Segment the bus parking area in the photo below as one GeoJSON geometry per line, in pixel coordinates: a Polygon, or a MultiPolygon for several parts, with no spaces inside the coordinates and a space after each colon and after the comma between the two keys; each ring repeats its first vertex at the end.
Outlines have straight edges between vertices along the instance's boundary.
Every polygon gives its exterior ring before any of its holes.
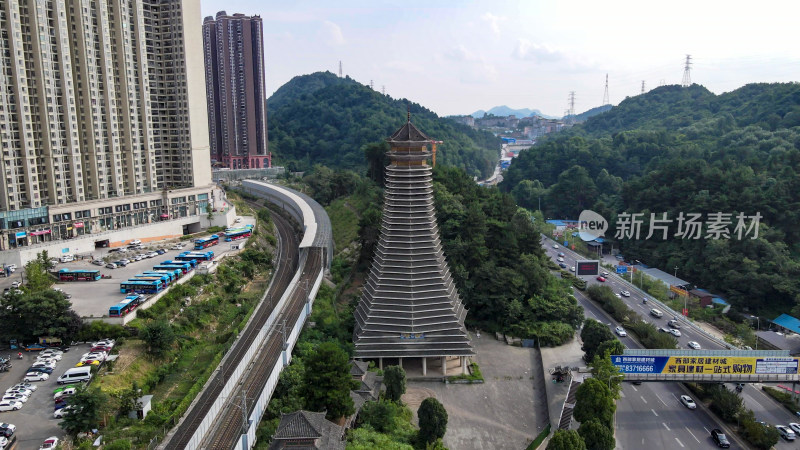
{"type": "MultiPolygon", "coordinates": [[[[75,279],[75,281],[59,281],[53,286],[68,295],[76,313],[83,318],[93,318],[108,317],[111,308],[124,302],[128,296],[136,292],[121,293],[121,284],[133,279],[141,280],[145,282],[163,279],[167,289],[182,278],[187,278],[192,272],[180,274],[179,265],[167,261],[177,261],[181,253],[190,252],[204,253],[212,250],[215,261],[227,252],[234,251],[231,247],[241,245],[250,233],[241,231],[246,227],[251,231],[256,218],[244,217],[243,222],[228,230],[235,238],[227,242],[225,233],[219,233],[216,242],[201,249],[195,250],[194,241],[169,241],[150,243],[142,248],[129,250],[105,249],[99,250],[93,255],[95,259],[103,260],[103,265],[98,265],[87,259],[56,264],[55,271],[60,274],[63,269],[68,269],[58,278],[67,279],[75,279]],[[122,259],[129,260],[126,265],[113,268],[107,267],[108,262],[117,261],[122,259]],[[83,275],[80,271],[99,271],[98,274],[83,275]],[[183,248],[177,249],[174,244],[181,244],[183,248]]],[[[146,299],[152,297],[155,292],[140,292],[146,299]]]]}

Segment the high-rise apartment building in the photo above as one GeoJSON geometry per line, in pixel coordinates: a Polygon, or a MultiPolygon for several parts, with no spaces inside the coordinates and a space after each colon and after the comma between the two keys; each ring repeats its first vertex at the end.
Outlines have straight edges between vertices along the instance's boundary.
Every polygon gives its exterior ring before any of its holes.
{"type": "Polygon", "coordinates": [[[211,157],[215,164],[232,169],[259,168],[268,168],[268,140],[263,45],[263,26],[260,16],[246,16],[242,14],[227,15],[223,10],[214,17],[206,17],[203,23],[203,36],[211,157]]]}
{"type": "Polygon", "coordinates": [[[0,2],[0,179],[0,230],[3,234],[2,248],[121,227],[130,226],[170,217],[171,191],[188,201],[190,191],[200,189],[193,199],[211,191],[211,179],[203,65],[200,49],[200,0],[50,0],[42,1],[4,0],[0,2]]]}

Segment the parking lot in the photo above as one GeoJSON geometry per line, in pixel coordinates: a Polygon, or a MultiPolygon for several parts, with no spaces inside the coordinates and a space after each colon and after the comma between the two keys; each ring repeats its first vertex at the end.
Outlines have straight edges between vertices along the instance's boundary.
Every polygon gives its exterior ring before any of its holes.
{"type": "MultiPolygon", "coordinates": [[[[53,392],[58,386],[55,380],[68,369],[74,367],[80,359],[91,347],[87,344],[78,344],[62,355],[62,360],[58,362],[55,369],[48,380],[30,383],[39,387],[32,394],[22,408],[18,411],[0,412],[0,422],[15,424],[17,428],[18,450],[36,450],[47,437],[54,436],[61,438],[63,431],[58,425],[60,420],[53,417],[54,407],[53,392]]],[[[6,389],[22,381],[26,371],[35,361],[39,352],[32,351],[27,353],[23,351],[23,360],[18,359],[15,352],[10,354],[12,364],[12,368],[7,372],[0,373],[0,393],[5,393],[6,389]]]]}

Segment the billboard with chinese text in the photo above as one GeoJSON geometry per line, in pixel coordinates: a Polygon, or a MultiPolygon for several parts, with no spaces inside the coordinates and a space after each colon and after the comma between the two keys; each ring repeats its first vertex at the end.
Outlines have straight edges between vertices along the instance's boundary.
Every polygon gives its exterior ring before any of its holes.
{"type": "Polygon", "coordinates": [[[688,374],[747,375],[787,374],[798,374],[798,362],[800,358],[786,357],[700,356],[688,354],[684,356],[639,356],[611,355],[612,362],[622,373],[631,374],[688,374]]]}
{"type": "Polygon", "coordinates": [[[599,261],[595,260],[594,261],[586,260],[580,260],[576,262],[576,274],[580,276],[581,275],[589,275],[594,276],[598,275],[599,271],[599,261]]]}

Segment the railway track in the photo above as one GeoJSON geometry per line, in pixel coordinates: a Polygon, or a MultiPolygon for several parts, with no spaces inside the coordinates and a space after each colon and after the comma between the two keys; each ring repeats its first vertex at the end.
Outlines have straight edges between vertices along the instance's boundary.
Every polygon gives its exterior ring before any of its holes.
{"type": "MultiPolygon", "coordinates": [[[[208,433],[203,448],[219,450],[230,450],[244,433],[242,408],[245,409],[248,418],[252,412],[256,400],[263,390],[269,377],[278,362],[283,348],[284,338],[279,326],[275,327],[267,337],[265,345],[261,352],[255,356],[251,368],[245,375],[242,382],[231,394],[226,406],[220,414],[215,429],[208,433]],[[243,405],[239,402],[243,398],[247,399],[243,405]]],[[[281,324],[284,320],[288,327],[294,326],[305,305],[309,290],[321,268],[321,248],[310,248],[309,253],[302,268],[302,274],[288,302],[285,311],[280,313],[275,324],[281,324]]],[[[286,329],[287,337],[291,330],[286,329]]]]}
{"type": "MultiPolygon", "coordinates": [[[[249,327],[244,330],[224,360],[222,366],[217,376],[217,381],[212,383],[200,394],[200,398],[188,412],[163,449],[184,449],[187,445],[209,410],[219,396],[225,384],[237,367],[260,330],[272,312],[275,302],[271,301],[263,301],[257,308],[249,327]]],[[[275,214],[273,220],[278,231],[278,255],[274,280],[267,295],[267,299],[278,299],[287,288],[296,271],[298,260],[298,238],[291,224],[285,219],[275,214]]]]}

